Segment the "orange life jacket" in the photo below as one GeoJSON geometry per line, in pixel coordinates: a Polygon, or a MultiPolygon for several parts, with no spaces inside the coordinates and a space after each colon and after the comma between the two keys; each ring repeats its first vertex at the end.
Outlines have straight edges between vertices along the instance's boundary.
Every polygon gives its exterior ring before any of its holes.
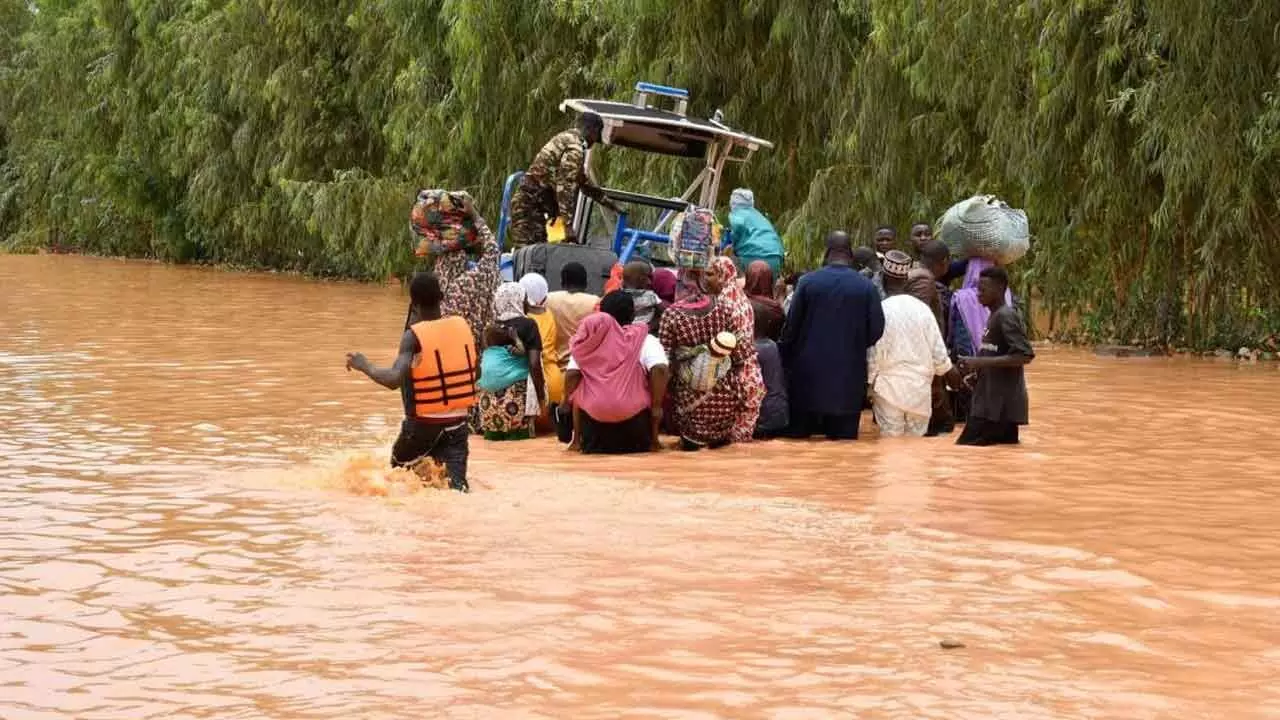
{"type": "Polygon", "coordinates": [[[421,348],[411,372],[411,387],[406,387],[405,400],[406,416],[421,417],[469,408],[477,401],[475,384],[478,359],[473,335],[467,321],[459,316],[449,316],[436,320],[419,322],[411,326],[421,348]]]}

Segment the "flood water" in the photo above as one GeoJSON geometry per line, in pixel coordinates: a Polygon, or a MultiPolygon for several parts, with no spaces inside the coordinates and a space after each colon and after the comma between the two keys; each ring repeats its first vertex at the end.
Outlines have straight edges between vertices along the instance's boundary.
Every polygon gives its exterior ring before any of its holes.
{"type": "Polygon", "coordinates": [[[426,491],[404,497],[369,497],[357,479],[384,456],[400,414],[399,396],[343,369],[344,351],[361,350],[386,363],[396,347],[406,304],[400,289],[74,257],[0,257],[0,719],[333,718],[1280,718],[1280,437],[1275,432],[1280,369],[1196,360],[1118,360],[1047,348],[1028,370],[1033,416],[1019,449],[956,448],[948,439],[879,441],[864,414],[864,440],[851,444],[773,442],[718,451],[616,460],[568,456],[550,439],[503,445],[473,441],[473,495],[426,491]]]}

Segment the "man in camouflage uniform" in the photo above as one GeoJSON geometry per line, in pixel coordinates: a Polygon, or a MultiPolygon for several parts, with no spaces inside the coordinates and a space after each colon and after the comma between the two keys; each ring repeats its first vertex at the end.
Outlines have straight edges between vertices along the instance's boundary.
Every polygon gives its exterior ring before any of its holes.
{"type": "Polygon", "coordinates": [[[581,116],[579,126],[557,134],[542,147],[525,173],[519,186],[513,194],[510,205],[509,245],[514,249],[527,245],[547,242],[546,223],[559,215],[565,223],[565,242],[574,243],[578,241],[571,226],[579,191],[616,213],[621,211],[585,173],[585,150],[602,140],[603,120],[595,113],[586,113],[581,116]]]}

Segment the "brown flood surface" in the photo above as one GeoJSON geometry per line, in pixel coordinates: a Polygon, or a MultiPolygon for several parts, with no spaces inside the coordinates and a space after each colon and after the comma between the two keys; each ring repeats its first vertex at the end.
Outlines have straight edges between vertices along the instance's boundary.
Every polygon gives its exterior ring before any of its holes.
{"type": "Polygon", "coordinates": [[[403,497],[369,497],[351,491],[384,454],[400,412],[397,396],[343,370],[343,351],[359,349],[384,363],[394,351],[405,305],[398,289],[72,257],[0,257],[0,719],[191,718],[1280,718],[1280,440],[1275,432],[1278,368],[1187,360],[1111,360],[1050,348],[1029,368],[1033,423],[1015,449],[956,448],[949,439],[879,441],[864,415],[864,440],[853,444],[775,442],[710,452],[615,459],[569,457],[551,440],[473,446],[473,495],[426,491],[403,497]]]}

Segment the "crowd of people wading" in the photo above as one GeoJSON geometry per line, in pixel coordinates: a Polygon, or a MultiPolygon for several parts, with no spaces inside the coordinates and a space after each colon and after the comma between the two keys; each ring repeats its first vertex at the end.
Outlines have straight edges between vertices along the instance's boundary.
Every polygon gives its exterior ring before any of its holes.
{"type": "MultiPolygon", "coordinates": [[[[672,235],[673,268],[636,260],[615,266],[601,296],[590,292],[587,268],[572,261],[561,267],[556,292],[542,275],[527,272],[513,282],[501,280],[498,241],[465,192],[423,191],[412,213],[420,254],[434,259],[433,270],[415,273],[409,283],[410,311],[395,361],[390,367],[376,367],[362,353],[349,353],[345,365],[402,394],[405,418],[392,450],[392,465],[425,472],[429,461],[443,465],[453,489],[467,492],[468,442],[473,433],[492,441],[518,441],[553,432],[571,450],[586,453],[659,452],[664,434],[674,439],[667,446],[690,452],[776,438],[857,440],[863,411],[869,407],[880,437],[946,435],[963,423],[959,445],[1015,444],[1029,413],[1023,368],[1034,356],[999,253],[1000,237],[956,259],[928,222],[913,224],[904,244],[893,226],[881,226],[864,246],[839,229],[827,234],[822,268],[783,277],[784,243],[747,188],[732,191],[728,220],[732,246],[718,248],[719,224],[711,210],[691,207],[677,219],[672,235]]],[[[602,120],[588,112],[577,127],[554,136],[538,153],[511,201],[511,245],[518,247],[547,242],[546,226],[559,220],[566,244],[578,241],[567,223],[579,192],[616,208],[585,172],[585,150],[601,138],[602,120]]],[[[975,197],[971,210],[986,211],[995,205],[975,197]]]]}

